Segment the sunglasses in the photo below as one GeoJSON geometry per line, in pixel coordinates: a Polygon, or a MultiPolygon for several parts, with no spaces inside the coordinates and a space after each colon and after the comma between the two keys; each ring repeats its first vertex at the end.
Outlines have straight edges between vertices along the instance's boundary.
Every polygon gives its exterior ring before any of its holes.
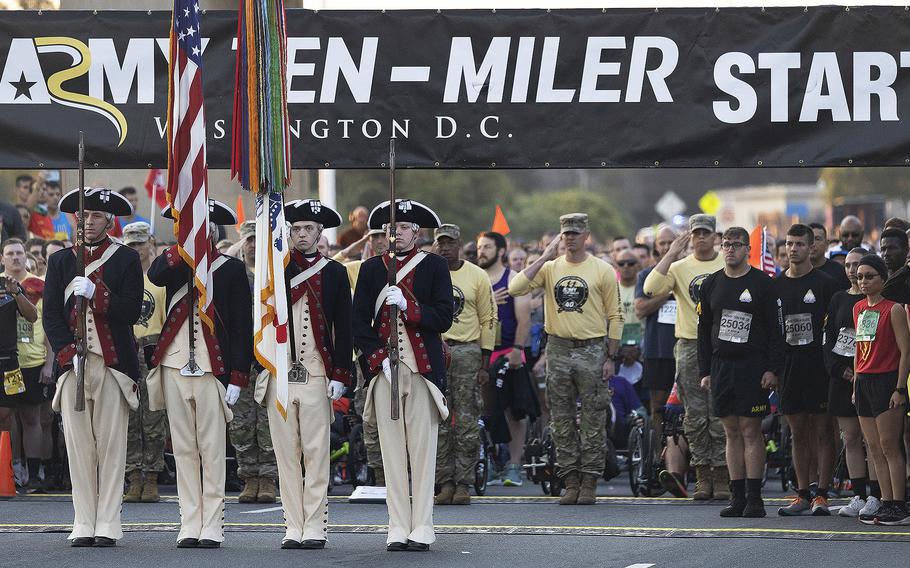
{"type": "Polygon", "coordinates": [[[627,260],[625,261],[619,261],[617,262],[618,266],[622,267],[633,266],[638,264],[638,262],[633,260],[627,260]]]}
{"type": "Polygon", "coordinates": [[[861,281],[866,280],[870,281],[874,279],[875,278],[881,276],[877,273],[858,273],[856,276],[857,281],[861,281]]]}
{"type": "Polygon", "coordinates": [[[724,250],[738,250],[743,247],[748,246],[744,243],[740,242],[723,242],[720,247],[724,250]]]}

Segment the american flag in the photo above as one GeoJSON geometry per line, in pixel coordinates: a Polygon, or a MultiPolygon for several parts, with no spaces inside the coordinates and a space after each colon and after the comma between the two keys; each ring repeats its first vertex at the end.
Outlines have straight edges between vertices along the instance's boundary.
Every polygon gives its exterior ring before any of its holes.
{"type": "Polygon", "coordinates": [[[764,272],[770,276],[774,276],[776,272],[773,256],[771,251],[770,240],[765,226],[759,225],[754,228],[750,235],[750,252],[749,263],[754,267],[764,272]]]}
{"type": "Polygon", "coordinates": [[[168,125],[168,171],[167,198],[173,208],[175,220],[175,235],[181,255],[194,272],[196,285],[200,293],[199,315],[212,328],[212,280],[209,274],[211,263],[208,232],[209,208],[207,187],[206,132],[202,83],[202,47],[199,16],[200,8],[197,0],[175,0],[170,35],[168,125]]]}
{"type": "Polygon", "coordinates": [[[283,194],[276,192],[257,194],[256,237],[256,256],[254,280],[254,325],[255,329],[254,344],[255,355],[264,368],[276,379],[276,404],[278,412],[285,418],[288,405],[289,338],[288,327],[289,310],[284,272],[289,260],[288,233],[284,215],[283,194]]]}

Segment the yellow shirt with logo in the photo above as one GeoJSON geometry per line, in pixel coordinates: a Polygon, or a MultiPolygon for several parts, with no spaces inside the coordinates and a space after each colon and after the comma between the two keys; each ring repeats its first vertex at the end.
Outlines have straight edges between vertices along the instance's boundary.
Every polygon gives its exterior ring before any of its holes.
{"type": "Polygon", "coordinates": [[[509,284],[509,293],[513,296],[520,296],[528,293],[533,289],[542,287],[547,291],[544,295],[544,310],[545,330],[548,334],[567,339],[585,340],[606,336],[617,341],[622,337],[623,319],[619,295],[619,288],[615,272],[611,266],[599,258],[589,255],[583,262],[575,264],[570,263],[564,255],[544,264],[532,281],[522,272],[516,275],[509,284]]]}
{"type": "Polygon", "coordinates": [[[680,339],[697,339],[697,319],[696,308],[700,286],[709,275],[724,268],[724,262],[722,256],[717,254],[714,259],[707,261],[701,261],[691,255],[672,263],[666,275],[661,274],[657,270],[653,270],[648,274],[643,287],[644,293],[650,296],[658,296],[672,292],[677,302],[675,336],[680,339]]]}
{"type": "MultiPolygon", "coordinates": [[[[45,343],[45,334],[43,328],[43,300],[39,300],[36,305],[37,311],[37,320],[33,323],[26,320],[22,315],[17,313],[17,347],[19,366],[23,368],[32,368],[44,365],[47,358],[47,349],[45,343]]],[[[28,272],[23,280],[30,278],[40,278],[28,272]]]]}
{"type": "MultiPolygon", "coordinates": [[[[346,270],[352,292],[352,295],[356,285],[356,283],[359,275],[359,271],[363,262],[362,260],[357,260],[353,261],[345,262],[344,266],[346,270]]],[[[334,256],[333,259],[338,260],[334,256]]]]}
{"type": "Polygon", "coordinates": [[[164,321],[166,316],[165,312],[166,292],[165,288],[152,284],[147,275],[144,275],[144,290],[140,318],[134,326],[134,334],[137,339],[160,334],[163,327],[164,321]]]}
{"type": "Polygon", "coordinates": [[[492,351],[495,345],[498,310],[494,302],[491,283],[485,271],[477,266],[465,261],[458,270],[450,271],[453,286],[454,312],[453,325],[442,335],[443,339],[461,342],[474,342],[479,340],[481,348],[492,351]]]}

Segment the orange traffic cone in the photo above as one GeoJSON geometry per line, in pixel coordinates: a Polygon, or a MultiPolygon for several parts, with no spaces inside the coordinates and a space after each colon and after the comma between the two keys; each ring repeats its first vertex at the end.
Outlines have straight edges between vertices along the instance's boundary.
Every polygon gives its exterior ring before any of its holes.
{"type": "Polygon", "coordinates": [[[0,433],[0,499],[10,499],[16,496],[16,492],[12,464],[12,452],[10,434],[7,430],[0,433]]]}

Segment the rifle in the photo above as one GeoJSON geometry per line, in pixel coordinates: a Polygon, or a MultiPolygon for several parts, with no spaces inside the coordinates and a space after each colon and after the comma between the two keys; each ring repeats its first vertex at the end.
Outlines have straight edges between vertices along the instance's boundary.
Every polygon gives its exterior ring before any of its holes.
{"type": "MultiPolygon", "coordinates": [[[[387,346],[389,354],[391,373],[391,408],[390,412],[392,420],[398,420],[400,416],[399,385],[398,370],[399,366],[398,347],[396,340],[398,333],[398,306],[393,304],[390,308],[390,333],[387,346]]],[[[395,237],[396,233],[396,224],[395,215],[396,211],[395,192],[395,141],[393,137],[390,141],[389,161],[390,167],[390,195],[389,240],[388,286],[393,286],[397,285],[397,265],[395,237]]]]}
{"type": "MultiPolygon", "coordinates": [[[[75,337],[77,360],[75,371],[77,380],[74,407],[74,411],[81,412],[85,410],[85,369],[87,350],[86,324],[87,316],[87,303],[82,296],[76,296],[77,326],[75,337]]],[[[78,204],[79,214],[77,218],[75,249],[76,247],[76,276],[85,277],[85,214],[84,151],[84,132],[80,130],[78,149],[78,181],[79,185],[78,204]]]]}
{"type": "Polygon", "coordinates": [[[189,299],[189,312],[187,317],[189,342],[189,351],[188,362],[180,371],[181,376],[193,377],[198,376],[202,376],[204,373],[198,365],[195,359],[195,327],[196,300],[195,277],[193,270],[187,267],[188,277],[188,288],[187,292],[189,299]]]}

